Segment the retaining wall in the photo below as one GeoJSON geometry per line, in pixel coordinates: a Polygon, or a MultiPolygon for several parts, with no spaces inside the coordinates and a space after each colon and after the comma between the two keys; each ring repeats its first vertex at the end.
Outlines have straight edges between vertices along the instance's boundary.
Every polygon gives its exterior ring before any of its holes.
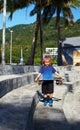
{"type": "MultiPolygon", "coordinates": [[[[14,89],[25,85],[34,82],[34,79],[36,75],[39,70],[40,66],[30,66],[14,65],[3,65],[5,66],[0,65],[0,97],[4,96],[6,93],[14,89]]],[[[62,75],[65,77],[65,81],[69,83],[69,82],[74,81],[75,83],[76,79],[79,80],[80,78],[80,67],[76,66],[78,67],[74,66],[63,66],[57,67],[59,66],[55,66],[56,70],[62,75]]],[[[71,86],[70,84],[69,86],[71,86]]]]}
{"type": "MultiPolygon", "coordinates": [[[[13,74],[22,74],[30,72],[37,72],[39,70],[40,66],[34,66],[20,65],[0,65],[0,75],[4,75],[13,74]]],[[[57,70],[58,71],[61,73],[64,73],[72,71],[80,72],[80,67],[78,66],[59,66],[53,65],[57,70]]]]}

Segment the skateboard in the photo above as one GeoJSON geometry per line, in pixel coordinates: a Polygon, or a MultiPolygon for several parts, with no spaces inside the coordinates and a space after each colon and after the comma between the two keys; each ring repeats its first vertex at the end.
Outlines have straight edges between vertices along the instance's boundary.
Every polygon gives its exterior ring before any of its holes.
{"type": "Polygon", "coordinates": [[[38,85],[41,85],[43,81],[56,81],[57,86],[58,85],[62,85],[62,79],[60,78],[55,78],[52,80],[45,80],[39,79],[38,81],[38,85]]]}

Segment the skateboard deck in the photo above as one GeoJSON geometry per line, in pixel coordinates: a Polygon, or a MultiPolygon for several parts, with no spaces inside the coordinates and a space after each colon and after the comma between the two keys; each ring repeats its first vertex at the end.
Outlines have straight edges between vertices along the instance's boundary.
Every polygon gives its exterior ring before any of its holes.
{"type": "Polygon", "coordinates": [[[38,80],[38,84],[41,85],[43,81],[56,81],[57,86],[58,85],[62,85],[62,79],[60,78],[55,78],[52,80],[44,80],[40,79],[38,80]]]}

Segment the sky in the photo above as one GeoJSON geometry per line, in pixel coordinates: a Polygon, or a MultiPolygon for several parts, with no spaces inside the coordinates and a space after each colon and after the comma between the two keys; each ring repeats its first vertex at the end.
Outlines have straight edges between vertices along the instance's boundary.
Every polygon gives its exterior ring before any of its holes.
{"type": "MultiPolygon", "coordinates": [[[[31,16],[29,15],[30,11],[35,7],[32,5],[31,5],[27,8],[26,8],[16,11],[13,15],[12,20],[9,19],[9,13],[7,13],[6,18],[6,28],[12,27],[16,25],[25,24],[30,24],[36,21],[36,14],[35,16],[31,16]]],[[[72,10],[74,17],[74,21],[78,20],[79,18],[80,20],[80,8],[76,8],[78,9],[72,9],[72,10]]],[[[3,14],[0,14],[0,29],[2,29],[3,25],[3,14]]]]}
{"type": "MultiPolygon", "coordinates": [[[[6,18],[6,27],[10,27],[21,24],[29,24],[35,22],[36,18],[36,14],[33,18],[33,16],[30,16],[30,11],[35,7],[32,5],[27,8],[22,9],[14,12],[12,19],[12,21],[9,17],[9,13],[7,13],[6,18]]],[[[0,29],[2,29],[3,25],[3,14],[0,14],[0,29]]]]}

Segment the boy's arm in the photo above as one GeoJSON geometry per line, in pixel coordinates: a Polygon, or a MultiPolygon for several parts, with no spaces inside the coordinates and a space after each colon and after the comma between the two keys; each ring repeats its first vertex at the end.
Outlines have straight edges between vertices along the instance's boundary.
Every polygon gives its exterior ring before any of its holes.
{"type": "Polygon", "coordinates": [[[60,78],[64,80],[64,77],[62,76],[57,72],[55,72],[55,76],[56,75],[60,78]]]}
{"type": "Polygon", "coordinates": [[[35,82],[40,78],[41,74],[40,72],[35,79],[35,82]]]}

